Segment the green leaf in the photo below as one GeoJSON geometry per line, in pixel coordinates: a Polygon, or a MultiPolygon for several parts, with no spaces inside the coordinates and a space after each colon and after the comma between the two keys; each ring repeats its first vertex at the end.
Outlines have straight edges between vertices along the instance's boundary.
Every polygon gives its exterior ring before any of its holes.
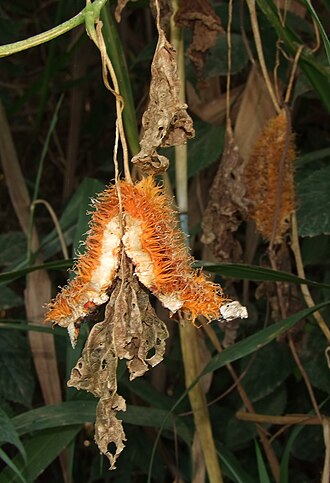
{"type": "MultiPolygon", "coordinates": [[[[72,426],[56,428],[49,430],[42,431],[38,434],[30,438],[26,443],[27,463],[25,464],[20,456],[14,457],[14,462],[25,477],[30,482],[36,481],[38,477],[52,462],[78,433],[82,425],[78,426],[72,426]]],[[[0,473],[0,483],[19,483],[19,478],[12,474],[13,473],[6,468],[0,473]]]]}
{"type": "Polygon", "coordinates": [[[297,188],[298,194],[298,203],[299,207],[298,214],[298,227],[300,236],[314,236],[322,234],[330,234],[330,166],[327,166],[316,171],[299,183],[297,188]]]}
{"type": "MultiPolygon", "coordinates": [[[[209,50],[204,69],[204,75],[206,79],[218,76],[226,76],[228,69],[228,55],[227,36],[224,34],[220,34],[217,39],[215,46],[209,50]]],[[[232,59],[231,74],[234,75],[242,71],[248,63],[248,55],[241,35],[234,33],[231,34],[232,52],[232,59]]]]}
{"type": "Polygon", "coordinates": [[[188,142],[188,175],[191,177],[198,173],[200,170],[205,168],[220,158],[224,147],[224,138],[225,130],[224,126],[210,124],[203,121],[195,121],[194,126],[196,133],[195,137],[188,142]]]}
{"type": "Polygon", "coordinates": [[[295,314],[280,322],[274,324],[239,342],[213,357],[203,370],[199,377],[214,371],[227,364],[243,357],[268,344],[285,333],[289,329],[301,320],[309,316],[314,312],[330,304],[330,300],[310,308],[305,309],[295,314]]]}
{"type": "Polygon", "coordinates": [[[259,481],[263,483],[271,483],[270,477],[269,477],[264,460],[259,446],[256,440],[255,443],[255,447],[257,459],[259,477],[259,481]]]}
{"type": "Polygon", "coordinates": [[[151,406],[160,408],[161,409],[170,409],[174,403],[173,399],[164,394],[161,393],[147,381],[141,378],[132,381],[124,380],[120,379],[120,384],[121,384],[130,391],[137,395],[144,401],[150,404],[151,406]]]}
{"type": "Polygon", "coordinates": [[[25,332],[31,331],[34,332],[42,332],[52,334],[56,336],[67,337],[67,332],[60,327],[55,327],[53,328],[49,326],[29,323],[25,320],[13,319],[0,319],[0,329],[4,329],[17,330],[25,332]]]}
{"type": "Polygon", "coordinates": [[[7,265],[16,261],[20,257],[24,256],[26,253],[26,240],[25,236],[22,232],[16,231],[12,231],[5,234],[0,234],[0,265],[7,265]]]}
{"type": "MultiPolygon", "coordinates": [[[[76,424],[82,424],[86,422],[94,422],[97,400],[89,401],[70,401],[55,405],[47,406],[29,411],[13,418],[13,423],[18,434],[21,435],[36,431],[53,428],[58,428],[76,424]]],[[[128,405],[126,412],[120,412],[120,418],[125,423],[142,426],[159,428],[168,411],[148,407],[134,406],[128,405]]],[[[178,435],[186,442],[191,442],[192,435],[189,429],[183,421],[179,418],[174,416],[169,419],[165,428],[171,431],[175,430],[178,435]]]]}
{"type": "MultiPolygon", "coordinates": [[[[69,245],[73,242],[75,235],[77,235],[77,227],[78,221],[82,215],[88,220],[86,212],[89,208],[91,198],[95,197],[97,193],[101,192],[105,186],[99,180],[92,178],[84,178],[84,179],[74,193],[68,202],[59,221],[66,244],[69,245]]],[[[40,251],[46,259],[60,251],[60,246],[57,233],[54,228],[42,241],[40,251]]],[[[87,225],[86,223],[84,230],[79,233],[80,236],[87,229],[87,225]]]]}
{"type": "Polygon", "coordinates": [[[292,372],[292,361],[289,350],[286,345],[273,342],[260,350],[251,356],[240,361],[240,373],[242,373],[248,368],[247,372],[242,383],[252,402],[257,401],[274,392],[292,372]]]}
{"type": "Polygon", "coordinates": [[[39,265],[31,265],[26,267],[19,270],[15,270],[10,272],[4,272],[0,274],[0,283],[7,283],[20,278],[24,276],[28,273],[32,272],[36,270],[63,270],[72,267],[72,260],[61,260],[49,262],[39,265]]]}
{"type": "Polygon", "coordinates": [[[307,327],[303,337],[302,346],[299,354],[303,366],[313,387],[317,388],[329,394],[330,394],[330,381],[329,370],[326,359],[325,352],[328,345],[327,341],[318,326],[312,325],[307,327]]]}
{"type": "Polygon", "coordinates": [[[325,288],[330,289],[330,284],[321,283],[298,277],[290,273],[251,265],[239,264],[226,264],[207,262],[200,261],[194,264],[195,267],[202,267],[207,271],[216,273],[223,276],[240,279],[244,279],[256,281],[270,281],[275,282],[280,281],[298,284],[303,284],[315,286],[321,288],[325,288]]]}
{"type": "Polygon", "coordinates": [[[216,441],[216,445],[217,453],[221,462],[221,467],[224,474],[226,476],[236,483],[255,483],[255,481],[242,467],[240,462],[228,448],[218,441],[216,441]]]}
{"type": "Polygon", "coordinates": [[[290,456],[294,442],[297,437],[304,427],[303,425],[297,425],[292,431],[289,437],[282,456],[280,468],[280,482],[283,483],[289,483],[289,462],[290,456]]]}
{"type": "Polygon", "coordinates": [[[128,144],[132,155],[134,155],[138,153],[140,149],[139,144],[139,137],[132,88],[128,71],[124,52],[110,6],[110,2],[108,2],[101,11],[101,18],[103,25],[103,31],[104,39],[107,51],[113,65],[120,88],[120,93],[124,100],[123,119],[128,144]]]}
{"type": "Polygon", "coordinates": [[[0,340],[0,397],[4,399],[22,404],[24,406],[31,406],[35,383],[32,367],[29,346],[26,339],[19,333],[6,330],[2,330],[0,340]]]}
{"type": "Polygon", "coordinates": [[[0,448],[0,459],[1,459],[6,463],[8,468],[9,468],[17,475],[18,479],[18,481],[20,481],[23,483],[27,483],[26,479],[23,476],[21,472],[14,463],[4,451],[0,448]]]}
{"type": "Polygon", "coordinates": [[[86,235],[89,228],[89,223],[91,216],[90,212],[91,210],[91,200],[104,190],[105,185],[99,181],[95,179],[87,179],[82,182],[79,193],[80,197],[79,202],[79,207],[77,211],[78,216],[73,241],[73,248],[74,252],[79,249],[80,244],[86,239],[86,235]]]}
{"type": "Polygon", "coordinates": [[[1,286],[3,287],[0,287],[0,310],[7,310],[10,308],[17,307],[23,305],[24,303],[23,298],[18,295],[10,288],[5,286],[1,286]]]}
{"type": "Polygon", "coordinates": [[[0,407],[0,444],[7,443],[13,444],[20,452],[26,461],[26,455],[24,447],[12,422],[12,421],[4,411],[0,407]]]}
{"type": "Polygon", "coordinates": [[[297,169],[298,169],[305,165],[306,164],[326,158],[330,158],[330,147],[328,147],[322,149],[310,152],[299,156],[296,161],[297,169]]]}
{"type": "Polygon", "coordinates": [[[293,443],[291,452],[294,459],[302,461],[306,463],[309,462],[314,462],[314,464],[324,458],[324,438],[322,428],[320,425],[315,425],[311,426],[305,425],[301,433],[297,437],[293,443]],[[306,441],[308,441],[308,445],[306,445],[306,441]]]}

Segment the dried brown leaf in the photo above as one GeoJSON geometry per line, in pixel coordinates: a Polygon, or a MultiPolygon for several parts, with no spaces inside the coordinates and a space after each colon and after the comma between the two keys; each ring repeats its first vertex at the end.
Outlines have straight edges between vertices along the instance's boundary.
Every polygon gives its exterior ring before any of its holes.
{"type": "MultiPolygon", "coordinates": [[[[129,0],[117,0],[117,5],[114,14],[115,18],[118,23],[121,21],[121,16],[122,12],[126,6],[129,1],[129,0]]],[[[132,1],[138,1],[136,0],[130,0],[132,1]]]]}
{"type": "Polygon", "coordinates": [[[126,359],[131,380],[144,374],[150,367],[159,363],[163,358],[165,350],[165,340],[168,336],[166,325],[156,315],[150,304],[148,295],[133,275],[133,269],[130,263],[123,257],[121,270],[106,308],[104,320],[94,325],[90,333],[81,357],[72,371],[68,385],[88,391],[100,399],[97,407],[95,429],[95,440],[101,452],[108,457],[111,469],[115,468],[116,460],[124,448],[125,435],[121,421],[116,416],[117,411],[126,411],[126,402],[117,392],[117,380],[116,375],[118,359],[126,359]],[[114,444],[116,448],[115,453],[109,450],[109,444],[114,444]]]}
{"type": "MultiPolygon", "coordinates": [[[[173,11],[172,4],[170,0],[158,0],[159,7],[160,11],[160,19],[161,27],[166,30],[171,18],[173,11]]],[[[129,0],[117,0],[117,5],[114,13],[116,21],[119,23],[121,20],[121,15],[129,0]]],[[[156,18],[156,10],[155,5],[153,0],[150,0],[150,6],[151,10],[156,18]]],[[[130,0],[133,1],[138,1],[136,0],[130,0]]]]}
{"type": "Polygon", "coordinates": [[[175,21],[178,27],[186,27],[192,30],[192,41],[187,53],[195,67],[198,75],[201,76],[203,70],[205,58],[207,51],[215,45],[218,36],[220,32],[225,33],[221,25],[220,19],[216,14],[211,4],[208,0],[181,0],[180,6],[176,15],[175,16],[175,21]]]}
{"type": "Polygon", "coordinates": [[[140,168],[149,173],[159,173],[165,171],[168,166],[168,162],[167,158],[158,154],[157,148],[185,144],[188,139],[194,136],[194,131],[191,117],[186,113],[187,105],[180,100],[180,81],[177,73],[176,54],[171,44],[167,40],[164,31],[159,27],[159,37],[151,68],[152,80],[151,78],[149,105],[142,118],[142,124],[144,129],[144,133],[140,143],[141,150],[137,155],[133,157],[132,162],[137,164],[140,168]]]}
{"type": "Polygon", "coordinates": [[[234,132],[235,140],[238,146],[241,155],[246,162],[254,145],[266,121],[270,118],[275,115],[275,111],[264,81],[257,67],[253,66],[250,71],[247,82],[246,82],[235,124],[234,132]]]}
{"type": "Polygon", "coordinates": [[[229,129],[226,136],[225,147],[221,162],[210,191],[210,198],[203,217],[202,226],[203,229],[202,242],[210,247],[217,260],[226,261],[238,261],[241,256],[241,248],[239,242],[235,239],[234,234],[237,230],[241,222],[242,216],[246,209],[244,198],[245,190],[245,181],[243,175],[243,162],[233,136],[231,129],[229,129]]]}
{"type": "Polygon", "coordinates": [[[147,366],[154,366],[163,360],[163,356],[165,351],[165,341],[168,337],[168,332],[165,323],[157,317],[150,303],[148,294],[142,287],[134,276],[126,271],[126,275],[121,284],[121,288],[116,300],[115,310],[114,333],[117,355],[120,359],[124,359],[128,360],[127,366],[129,370],[131,380],[144,374],[150,368],[147,366]]]}
{"type": "MultiPolygon", "coordinates": [[[[173,9],[172,2],[171,0],[157,0],[158,6],[159,4],[160,18],[160,25],[163,30],[166,31],[168,27],[173,13],[173,9]]],[[[153,14],[156,19],[157,17],[157,12],[155,2],[156,4],[156,0],[150,0],[150,7],[153,14]]]]}

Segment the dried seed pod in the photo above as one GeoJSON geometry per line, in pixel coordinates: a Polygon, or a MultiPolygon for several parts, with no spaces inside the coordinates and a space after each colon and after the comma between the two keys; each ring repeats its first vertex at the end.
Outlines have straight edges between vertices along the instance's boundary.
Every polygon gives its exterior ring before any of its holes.
{"type": "MultiPolygon", "coordinates": [[[[123,180],[119,185],[123,213],[120,215],[118,197],[115,188],[108,188],[100,195],[95,203],[96,209],[92,218],[90,231],[86,243],[87,249],[85,254],[78,258],[75,268],[76,278],[65,287],[49,305],[45,320],[67,327],[73,347],[77,339],[81,320],[98,306],[108,301],[112,284],[116,278],[122,242],[127,256],[132,260],[138,280],[146,287],[173,313],[181,309],[194,321],[198,316],[203,315],[208,319],[226,318],[227,311],[221,311],[222,306],[231,302],[223,294],[220,286],[209,281],[204,274],[192,268],[193,260],[188,252],[183,234],[179,229],[175,213],[172,208],[170,199],[160,186],[156,186],[153,178],[149,177],[134,185],[123,180]]],[[[237,301],[237,317],[246,317],[247,315],[237,301]]]]}
{"type": "Polygon", "coordinates": [[[122,230],[119,216],[118,197],[114,187],[109,187],[94,202],[95,208],[90,225],[90,230],[86,242],[86,252],[77,259],[74,269],[76,277],[65,286],[49,304],[45,320],[67,328],[73,347],[78,337],[80,321],[92,312],[98,306],[109,300],[108,292],[114,281],[118,268],[122,230]]]}
{"type": "Polygon", "coordinates": [[[293,163],[296,157],[296,153],[293,134],[291,132],[286,111],[283,109],[279,114],[269,120],[256,143],[248,161],[245,171],[247,194],[250,203],[248,217],[255,222],[258,230],[266,240],[276,243],[280,243],[288,227],[289,219],[295,208],[294,181],[294,170],[293,163]]]}
{"type": "MultiPolygon", "coordinates": [[[[173,313],[180,309],[188,314],[193,323],[198,316],[203,315],[209,320],[224,317],[226,313],[222,314],[221,307],[231,301],[223,294],[220,286],[209,281],[203,273],[192,268],[193,259],[188,252],[183,235],[178,226],[176,215],[172,208],[170,199],[160,186],[156,186],[152,177],[148,177],[143,180],[132,189],[127,185],[122,185],[122,201],[125,214],[125,233],[123,240],[126,253],[132,260],[139,280],[144,285],[173,313]]],[[[237,309],[237,317],[247,317],[246,308],[243,312],[237,309]]]]}

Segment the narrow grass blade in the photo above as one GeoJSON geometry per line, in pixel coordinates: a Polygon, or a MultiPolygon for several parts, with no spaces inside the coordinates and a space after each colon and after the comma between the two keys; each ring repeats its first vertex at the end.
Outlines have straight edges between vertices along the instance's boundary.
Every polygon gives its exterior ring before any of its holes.
{"type": "Polygon", "coordinates": [[[4,272],[0,274],[0,283],[7,283],[15,280],[24,276],[28,273],[33,272],[37,270],[62,270],[67,269],[71,267],[73,262],[71,258],[68,260],[62,260],[49,262],[42,264],[30,265],[23,268],[19,270],[15,270],[10,272],[4,272]]]}
{"type": "Polygon", "coordinates": [[[313,17],[317,24],[323,41],[324,46],[327,56],[329,64],[330,66],[330,44],[329,39],[323,26],[312,4],[310,0],[303,0],[307,8],[313,17]]]}
{"type": "Polygon", "coordinates": [[[14,472],[18,479],[18,481],[20,481],[23,483],[27,483],[27,481],[23,476],[21,472],[18,468],[5,452],[0,447],[0,457],[7,466],[9,468],[14,472]]]}
{"type": "MultiPolygon", "coordinates": [[[[21,436],[32,432],[55,428],[65,428],[66,426],[82,424],[86,422],[94,422],[97,400],[88,401],[70,401],[59,404],[47,406],[32,410],[14,417],[12,421],[17,432],[21,436]]],[[[159,428],[161,425],[168,411],[154,408],[128,405],[126,412],[120,412],[120,418],[125,423],[141,426],[159,428]]],[[[192,439],[192,435],[190,429],[180,418],[172,417],[167,421],[166,430],[175,431],[185,442],[190,443],[192,439]]]]}
{"type": "Polygon", "coordinates": [[[231,479],[234,483],[255,483],[254,478],[247,473],[242,467],[240,461],[236,458],[232,452],[228,450],[225,445],[217,441],[216,446],[218,451],[218,455],[220,459],[222,464],[222,468],[224,475],[231,479]]]}
{"type": "MultiPolygon", "coordinates": [[[[29,439],[26,444],[27,460],[27,465],[24,464],[20,456],[14,457],[14,462],[25,478],[30,482],[35,481],[38,477],[54,460],[77,434],[82,426],[71,426],[73,425],[63,428],[54,428],[50,430],[43,431],[29,439]]],[[[17,483],[23,480],[12,474],[12,472],[5,468],[0,475],[0,483],[17,483]]]]}
{"type": "Polygon", "coordinates": [[[257,459],[259,477],[259,481],[265,483],[271,483],[270,477],[269,477],[264,460],[259,446],[256,440],[255,443],[255,447],[257,459]]]}
{"type": "Polygon", "coordinates": [[[309,316],[314,312],[330,304],[330,300],[310,308],[305,309],[291,316],[284,320],[274,324],[258,332],[239,342],[213,357],[211,361],[207,365],[201,374],[200,377],[216,370],[225,365],[248,355],[271,342],[273,340],[282,335],[301,320],[309,316]]]}
{"type": "Polygon", "coordinates": [[[330,289],[330,284],[322,283],[298,277],[290,273],[281,271],[274,270],[257,266],[241,264],[223,264],[219,263],[217,264],[200,261],[195,265],[205,267],[205,270],[216,273],[220,275],[240,279],[245,279],[255,281],[288,282],[298,284],[303,284],[330,289]]]}

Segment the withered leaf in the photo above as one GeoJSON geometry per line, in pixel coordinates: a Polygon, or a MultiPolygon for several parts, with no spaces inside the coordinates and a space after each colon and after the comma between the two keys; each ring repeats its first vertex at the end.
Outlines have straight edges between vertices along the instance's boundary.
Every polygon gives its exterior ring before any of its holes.
{"type": "MultiPolygon", "coordinates": [[[[117,5],[114,14],[115,18],[118,23],[121,21],[121,16],[122,12],[130,0],[122,0],[117,0],[117,5]]],[[[138,1],[136,0],[131,0],[132,1],[138,1]]]]}
{"type": "Polygon", "coordinates": [[[126,404],[124,398],[117,393],[117,380],[116,375],[118,359],[126,359],[131,380],[144,374],[150,366],[158,364],[163,358],[165,350],[165,340],[169,336],[165,323],[157,317],[150,303],[148,294],[142,287],[134,276],[132,266],[126,257],[122,257],[122,265],[105,312],[104,320],[94,325],[89,335],[81,357],[72,371],[68,386],[84,389],[100,399],[96,409],[95,440],[101,452],[108,457],[110,464],[110,469],[114,469],[117,458],[124,448],[125,434],[121,422],[116,415],[117,411],[126,411],[126,404]],[[108,448],[112,442],[117,449],[112,453],[108,448]]]}
{"type": "MultiPolygon", "coordinates": [[[[165,32],[167,28],[171,19],[173,12],[172,1],[170,0],[158,0],[159,9],[160,13],[160,26],[165,32]]],[[[157,17],[157,13],[155,4],[156,0],[150,0],[150,7],[153,14],[155,18],[157,17]]]]}
{"type": "Polygon", "coordinates": [[[235,239],[234,234],[237,230],[241,222],[243,215],[246,211],[244,197],[246,189],[243,174],[243,162],[235,142],[231,128],[229,128],[226,133],[225,146],[224,152],[220,163],[219,168],[210,191],[210,196],[208,204],[204,214],[202,224],[203,234],[201,239],[203,243],[209,245],[217,260],[222,261],[237,261],[240,259],[241,249],[239,242],[235,239]]]}
{"type": "Polygon", "coordinates": [[[176,25],[180,27],[186,27],[192,30],[192,41],[187,53],[196,69],[198,76],[201,76],[203,70],[206,52],[215,45],[217,37],[220,32],[225,32],[221,26],[220,19],[216,14],[211,4],[208,0],[181,0],[179,8],[175,18],[176,25]]]}
{"type": "Polygon", "coordinates": [[[168,332],[165,323],[158,318],[150,303],[148,294],[145,290],[139,283],[136,277],[126,270],[126,274],[121,283],[120,291],[117,296],[115,304],[114,319],[114,337],[116,348],[118,358],[128,360],[127,366],[129,370],[131,380],[144,374],[150,368],[147,366],[154,366],[162,360],[165,350],[165,341],[168,337],[168,332]]]}
{"type": "Polygon", "coordinates": [[[168,166],[168,162],[167,158],[158,154],[157,148],[185,144],[188,139],[194,136],[194,131],[192,121],[186,110],[188,106],[180,101],[180,81],[177,73],[176,54],[172,46],[167,40],[164,31],[159,27],[159,37],[151,68],[151,79],[149,105],[142,118],[142,124],[144,129],[144,133],[140,143],[141,150],[137,155],[133,157],[132,162],[137,164],[142,169],[150,173],[157,173],[165,171],[168,166]]]}

